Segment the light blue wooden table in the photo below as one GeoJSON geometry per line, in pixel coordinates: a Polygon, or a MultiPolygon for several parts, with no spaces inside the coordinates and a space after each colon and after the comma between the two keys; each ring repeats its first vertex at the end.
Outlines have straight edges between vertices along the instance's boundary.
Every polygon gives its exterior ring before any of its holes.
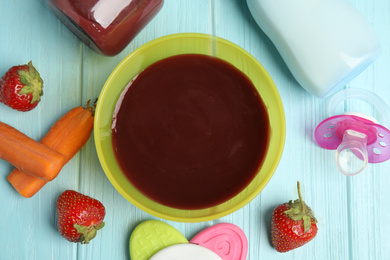
{"type": "MultiPolygon", "coordinates": [[[[390,162],[368,166],[364,172],[356,176],[347,177],[338,172],[334,163],[334,152],[321,149],[312,139],[315,126],[327,117],[327,100],[315,98],[300,87],[290,73],[272,43],[257,26],[251,16],[244,0],[167,0],[161,12],[134,40],[124,51],[115,57],[101,57],[86,47],[51,13],[43,0],[0,0],[0,74],[4,74],[9,67],[32,60],[41,73],[45,83],[43,99],[36,109],[26,113],[18,112],[0,104],[0,120],[13,126],[36,140],[40,140],[54,122],[71,108],[84,104],[86,100],[98,96],[109,74],[122,59],[136,48],[149,41],[161,36],[181,32],[196,32],[213,34],[231,41],[244,48],[259,60],[272,77],[280,93],[285,108],[287,129],[285,150],[275,174],[264,190],[251,203],[234,213],[215,221],[188,224],[166,221],[181,232],[189,239],[206,227],[221,222],[233,223],[242,228],[249,240],[248,260],[263,259],[390,259],[389,225],[390,219],[390,162]],[[303,196],[317,215],[319,231],[317,236],[312,242],[301,248],[284,254],[277,253],[270,243],[270,229],[271,213],[275,206],[297,197],[296,184],[300,180],[303,196]]],[[[45,260],[108,259],[129,260],[128,245],[130,235],[135,226],[143,221],[156,218],[128,203],[112,186],[105,175],[98,160],[92,137],[81,151],[67,164],[58,177],[31,199],[22,198],[5,179],[12,169],[10,164],[0,159],[0,260],[45,260]],[[60,236],[55,227],[56,198],[66,189],[74,189],[100,200],[107,207],[106,226],[89,245],[79,245],[68,242],[60,236]]],[[[370,21],[380,38],[383,49],[381,56],[366,70],[344,87],[369,89],[390,102],[390,0],[348,0],[370,21]]],[[[345,110],[353,109],[354,103],[345,103],[345,110]]]]}

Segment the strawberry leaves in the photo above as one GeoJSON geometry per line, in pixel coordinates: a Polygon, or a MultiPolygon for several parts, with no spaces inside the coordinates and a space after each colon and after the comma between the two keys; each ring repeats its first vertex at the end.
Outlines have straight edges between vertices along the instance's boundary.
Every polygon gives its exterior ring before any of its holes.
{"type": "Polygon", "coordinates": [[[102,229],[104,226],[105,225],[104,222],[103,222],[96,226],[94,225],[88,226],[90,227],[77,224],[75,224],[73,225],[76,230],[80,235],[81,233],[80,239],[80,243],[83,244],[88,244],[96,235],[98,230],[102,229]]]}
{"type": "Polygon", "coordinates": [[[39,102],[41,97],[43,94],[42,88],[43,84],[43,80],[41,78],[39,73],[32,64],[31,60],[27,66],[28,66],[28,70],[19,70],[17,71],[20,77],[20,79],[21,83],[25,85],[18,93],[20,95],[26,95],[31,93],[32,95],[31,104],[36,103],[34,102],[39,102]]]}
{"type": "Polygon", "coordinates": [[[285,214],[291,219],[295,221],[303,220],[304,231],[305,233],[310,229],[311,225],[312,218],[314,222],[317,223],[317,221],[315,217],[314,216],[314,212],[306,204],[302,199],[299,181],[297,184],[299,199],[298,199],[293,202],[290,199],[289,203],[290,209],[284,211],[284,215],[285,214]]]}

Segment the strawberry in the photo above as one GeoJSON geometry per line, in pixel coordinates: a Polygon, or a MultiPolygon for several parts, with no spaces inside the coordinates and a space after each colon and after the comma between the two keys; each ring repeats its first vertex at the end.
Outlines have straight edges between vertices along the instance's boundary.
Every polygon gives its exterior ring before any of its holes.
{"type": "Polygon", "coordinates": [[[43,89],[43,81],[40,76],[38,72],[34,67],[31,61],[26,65],[14,66],[8,70],[4,76],[0,80],[0,101],[6,105],[16,110],[25,112],[31,110],[37,106],[43,94],[42,87],[43,89]]]}
{"type": "Polygon", "coordinates": [[[62,236],[71,242],[86,244],[96,236],[97,230],[103,228],[104,224],[103,220],[105,216],[105,208],[101,202],[97,200],[72,190],[67,190],[61,194],[57,201],[57,226],[62,236]]]}
{"type": "Polygon", "coordinates": [[[275,208],[272,215],[271,228],[272,244],[278,252],[286,252],[302,246],[312,240],[316,235],[318,229],[316,225],[317,221],[312,210],[306,204],[302,199],[301,195],[299,182],[297,183],[299,199],[286,203],[280,205],[275,208]]]}

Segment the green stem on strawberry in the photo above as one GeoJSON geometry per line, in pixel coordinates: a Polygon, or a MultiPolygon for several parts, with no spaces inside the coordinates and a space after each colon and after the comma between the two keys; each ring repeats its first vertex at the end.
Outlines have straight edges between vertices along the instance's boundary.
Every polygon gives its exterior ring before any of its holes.
{"type": "Polygon", "coordinates": [[[93,225],[89,226],[89,227],[81,225],[75,224],[73,225],[75,229],[76,229],[78,233],[82,234],[80,238],[80,243],[83,244],[88,244],[96,235],[98,230],[102,229],[104,226],[104,222],[103,222],[98,225],[99,226],[93,225]]]}
{"type": "Polygon", "coordinates": [[[31,60],[28,64],[28,71],[24,70],[18,70],[18,75],[19,73],[21,84],[22,82],[25,86],[20,90],[18,94],[22,95],[26,95],[27,94],[32,93],[32,97],[31,104],[36,103],[34,102],[39,102],[41,97],[43,94],[42,87],[43,89],[43,81],[39,73],[32,64],[31,60]]]}
{"type": "Polygon", "coordinates": [[[291,219],[297,221],[301,220],[303,221],[304,233],[305,233],[310,229],[311,225],[311,221],[314,221],[314,223],[317,223],[317,221],[311,208],[307,206],[305,202],[303,200],[301,195],[300,186],[299,182],[297,182],[297,186],[299,199],[295,200],[294,202],[290,201],[289,202],[290,209],[287,210],[283,213],[285,214],[291,219]]]}
{"type": "Polygon", "coordinates": [[[298,180],[297,185],[297,187],[299,199],[301,208],[303,214],[305,213],[306,209],[305,205],[302,199],[300,188],[300,184],[298,180]]]}

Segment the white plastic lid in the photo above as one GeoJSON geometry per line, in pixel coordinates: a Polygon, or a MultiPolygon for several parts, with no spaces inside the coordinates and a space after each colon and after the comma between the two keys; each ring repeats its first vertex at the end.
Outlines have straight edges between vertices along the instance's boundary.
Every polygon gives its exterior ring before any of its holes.
{"type": "Polygon", "coordinates": [[[179,244],[167,247],[161,250],[151,257],[150,260],[222,260],[218,255],[209,249],[205,248],[205,247],[194,244],[179,244]]]}

